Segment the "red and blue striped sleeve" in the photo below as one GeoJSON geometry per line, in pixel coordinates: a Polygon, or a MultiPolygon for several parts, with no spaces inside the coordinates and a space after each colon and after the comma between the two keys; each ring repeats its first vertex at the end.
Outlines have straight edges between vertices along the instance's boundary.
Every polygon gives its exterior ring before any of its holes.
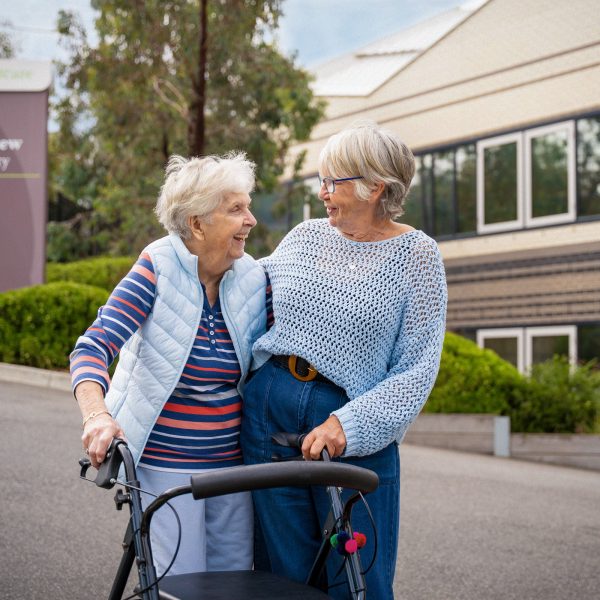
{"type": "Polygon", "coordinates": [[[268,274],[266,274],[266,284],[267,282],[266,291],[266,298],[265,302],[266,306],[267,323],[266,327],[267,331],[270,330],[274,323],[274,316],[272,298],[272,288],[270,280],[268,274]]]}
{"type": "Polygon", "coordinates": [[[156,292],[156,279],[153,265],[150,256],[144,252],[140,256],[129,272],[114,289],[105,305],[100,308],[96,320],[78,340],[70,358],[70,368],[73,391],[81,381],[91,380],[99,383],[106,394],[110,383],[108,369],[124,344],[144,322],[152,308],[156,292]]]}

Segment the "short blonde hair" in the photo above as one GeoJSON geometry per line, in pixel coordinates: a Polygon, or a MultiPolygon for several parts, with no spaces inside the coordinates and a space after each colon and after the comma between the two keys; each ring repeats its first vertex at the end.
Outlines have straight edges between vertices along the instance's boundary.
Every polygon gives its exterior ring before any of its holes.
{"type": "Polygon", "coordinates": [[[166,167],[166,176],[156,205],[155,212],[159,221],[169,233],[176,233],[183,239],[188,239],[190,235],[188,220],[189,216],[209,217],[229,193],[251,193],[255,184],[255,163],[248,161],[244,152],[232,152],[221,157],[217,156],[195,157],[188,159],[175,155],[171,156],[166,167]]]}
{"type": "Polygon", "coordinates": [[[380,215],[385,218],[394,219],[404,214],[404,204],[415,170],[415,160],[411,151],[394,132],[382,128],[374,122],[369,121],[354,124],[329,138],[319,156],[319,171],[335,178],[360,176],[364,178],[353,181],[358,199],[366,201],[374,186],[384,182],[385,187],[380,199],[380,215]]]}

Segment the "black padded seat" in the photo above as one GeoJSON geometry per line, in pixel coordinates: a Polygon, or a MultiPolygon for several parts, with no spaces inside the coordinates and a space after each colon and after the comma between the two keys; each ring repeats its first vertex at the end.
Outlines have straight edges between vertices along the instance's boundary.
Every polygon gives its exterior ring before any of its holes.
{"type": "Polygon", "coordinates": [[[325,600],[331,598],[327,594],[310,586],[294,582],[279,576],[270,573],[259,571],[226,571],[224,572],[207,572],[168,576],[159,582],[160,592],[159,596],[163,600],[222,600],[226,598],[230,600],[282,600],[325,600]]]}

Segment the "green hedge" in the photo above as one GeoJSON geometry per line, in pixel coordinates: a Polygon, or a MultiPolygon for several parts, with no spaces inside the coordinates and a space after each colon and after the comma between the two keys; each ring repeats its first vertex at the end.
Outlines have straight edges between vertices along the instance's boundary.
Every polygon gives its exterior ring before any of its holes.
{"type": "Polygon", "coordinates": [[[564,357],[557,357],[553,359],[533,366],[526,391],[518,407],[511,415],[511,427],[514,432],[573,433],[600,433],[600,373],[592,362],[574,369],[564,357]]]}
{"type": "Polygon", "coordinates": [[[98,307],[106,302],[108,295],[106,290],[91,286],[67,282],[59,282],[19,289],[0,294],[0,362],[26,365],[44,368],[68,368],[68,356],[77,339],[96,318],[98,307]]]}
{"type": "Polygon", "coordinates": [[[487,413],[510,416],[512,432],[567,433],[600,432],[600,373],[592,363],[573,369],[564,358],[557,358],[534,366],[529,377],[522,376],[514,366],[498,357],[494,352],[479,348],[475,343],[451,333],[446,333],[439,374],[429,399],[424,408],[424,412],[455,413],[487,413]]]}
{"type": "Polygon", "coordinates": [[[114,288],[127,273],[135,262],[136,258],[128,257],[101,257],[81,260],[69,263],[47,263],[46,278],[48,283],[63,281],[67,281],[94,286],[110,291],[114,288]]]}
{"type": "Polygon", "coordinates": [[[434,387],[424,409],[427,412],[460,413],[490,413],[502,415],[510,414],[513,408],[520,404],[527,382],[515,367],[500,358],[492,351],[479,348],[475,343],[452,333],[446,333],[439,373],[434,387]]]}

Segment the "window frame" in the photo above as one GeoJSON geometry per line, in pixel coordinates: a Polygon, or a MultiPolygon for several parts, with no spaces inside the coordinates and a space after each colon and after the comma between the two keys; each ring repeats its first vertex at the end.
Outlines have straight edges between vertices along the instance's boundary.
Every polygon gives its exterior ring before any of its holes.
{"type": "Polygon", "coordinates": [[[506,338],[515,337],[517,340],[517,363],[516,367],[519,372],[523,373],[525,368],[524,361],[524,335],[523,328],[495,328],[491,329],[478,329],[476,334],[477,344],[480,348],[485,349],[484,340],[489,339],[506,338]]]}
{"type": "Polygon", "coordinates": [[[523,131],[525,149],[524,156],[525,162],[524,167],[525,183],[525,227],[533,227],[572,222],[576,221],[576,203],[577,199],[576,188],[576,178],[577,160],[575,148],[575,120],[569,120],[523,131]],[[533,182],[531,140],[546,135],[567,130],[567,212],[539,217],[533,217],[533,195],[532,190],[533,182]]]}
{"type": "Polygon", "coordinates": [[[528,372],[533,364],[533,353],[532,342],[534,337],[567,336],[568,340],[569,363],[573,366],[577,364],[577,327],[574,325],[562,325],[560,326],[551,326],[529,327],[525,328],[525,368],[528,372]]]}
{"type": "Polygon", "coordinates": [[[477,141],[477,171],[476,175],[477,183],[477,234],[482,234],[508,231],[523,228],[524,222],[523,199],[524,192],[523,169],[523,132],[517,132],[477,141]],[[484,223],[485,211],[485,179],[484,166],[485,150],[490,147],[503,145],[516,142],[516,179],[517,183],[516,188],[517,218],[514,220],[488,224],[484,223]]]}

